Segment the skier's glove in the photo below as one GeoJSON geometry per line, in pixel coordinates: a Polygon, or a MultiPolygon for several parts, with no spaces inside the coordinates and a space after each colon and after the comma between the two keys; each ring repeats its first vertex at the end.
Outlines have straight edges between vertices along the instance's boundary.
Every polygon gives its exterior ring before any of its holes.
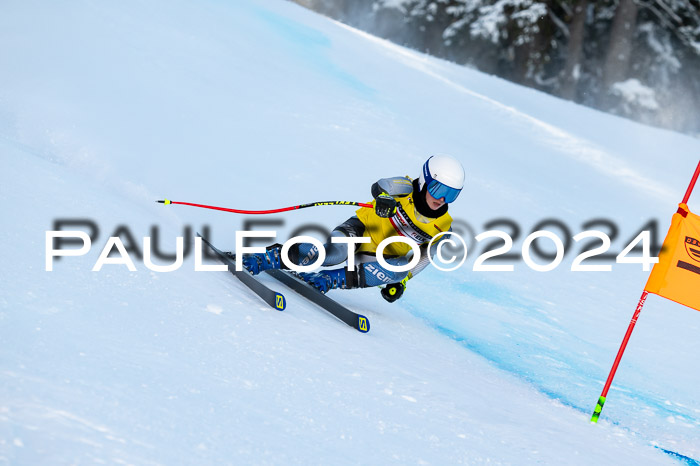
{"type": "Polygon", "coordinates": [[[387,285],[381,290],[381,294],[384,299],[389,302],[392,303],[399,299],[402,295],[405,289],[409,276],[405,278],[400,282],[387,285]]]}
{"type": "Polygon", "coordinates": [[[376,197],[375,210],[376,214],[380,217],[384,218],[388,218],[394,215],[396,211],[397,202],[393,197],[384,192],[376,197]]]}

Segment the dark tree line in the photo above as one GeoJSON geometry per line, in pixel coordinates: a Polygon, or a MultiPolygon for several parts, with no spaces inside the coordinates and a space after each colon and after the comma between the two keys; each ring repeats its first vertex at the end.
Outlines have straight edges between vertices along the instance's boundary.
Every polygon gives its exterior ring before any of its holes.
{"type": "Polygon", "coordinates": [[[649,124],[700,136],[700,0],[558,0],[546,1],[524,0],[295,0],[321,13],[395,42],[457,63],[471,66],[488,73],[574,101],[649,124]]]}

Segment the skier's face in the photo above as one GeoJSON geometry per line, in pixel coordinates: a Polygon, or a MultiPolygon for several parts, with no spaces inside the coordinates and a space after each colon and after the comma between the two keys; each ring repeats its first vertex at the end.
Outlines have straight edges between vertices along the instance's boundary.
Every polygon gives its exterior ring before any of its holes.
{"type": "Polygon", "coordinates": [[[434,198],[426,189],[426,201],[428,205],[432,210],[436,210],[443,206],[445,203],[445,198],[443,197],[438,199],[434,198]]]}

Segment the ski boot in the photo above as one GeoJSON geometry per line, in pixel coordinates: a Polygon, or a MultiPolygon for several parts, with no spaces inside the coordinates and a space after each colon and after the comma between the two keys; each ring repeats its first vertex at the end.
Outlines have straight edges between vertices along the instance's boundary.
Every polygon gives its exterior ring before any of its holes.
{"type": "Polygon", "coordinates": [[[268,246],[265,253],[258,253],[244,254],[242,260],[243,267],[252,275],[258,275],[262,270],[277,269],[282,269],[286,268],[281,261],[281,251],[282,245],[278,244],[273,244],[275,245],[268,246]]]}
{"type": "Polygon", "coordinates": [[[326,293],[332,289],[348,289],[357,287],[356,282],[356,272],[347,272],[345,268],[340,268],[338,269],[328,270],[312,273],[298,273],[299,277],[314,287],[322,293],[326,293]]]}

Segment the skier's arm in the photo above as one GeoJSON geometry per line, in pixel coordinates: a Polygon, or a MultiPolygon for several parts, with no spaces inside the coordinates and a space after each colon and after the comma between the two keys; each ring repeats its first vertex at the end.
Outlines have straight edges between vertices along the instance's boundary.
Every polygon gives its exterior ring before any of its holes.
{"type": "Polygon", "coordinates": [[[413,191],[413,187],[411,179],[408,177],[394,177],[390,178],[382,178],[372,185],[371,190],[372,196],[376,199],[380,194],[384,193],[394,197],[405,197],[413,191]]]}
{"type": "Polygon", "coordinates": [[[445,239],[448,235],[443,235],[429,247],[428,244],[422,245],[420,248],[420,258],[418,263],[410,270],[405,278],[400,282],[387,285],[381,290],[382,297],[389,302],[394,302],[401,297],[406,287],[408,280],[413,278],[430,264],[430,258],[435,256],[437,252],[438,244],[445,239]]]}
{"type": "MultiPolygon", "coordinates": [[[[420,248],[421,254],[419,262],[411,269],[409,273],[409,277],[412,278],[419,273],[425,269],[430,263],[430,259],[435,257],[440,242],[444,240],[450,236],[448,235],[442,235],[436,242],[435,240],[429,248],[429,244],[422,245],[420,248]]],[[[448,231],[452,231],[451,227],[448,231]]]]}
{"type": "Polygon", "coordinates": [[[409,177],[395,177],[391,178],[383,178],[373,184],[371,189],[372,195],[375,199],[375,211],[378,216],[384,218],[390,217],[395,213],[397,204],[396,197],[403,197],[411,193],[413,189],[412,184],[409,177]]]}

